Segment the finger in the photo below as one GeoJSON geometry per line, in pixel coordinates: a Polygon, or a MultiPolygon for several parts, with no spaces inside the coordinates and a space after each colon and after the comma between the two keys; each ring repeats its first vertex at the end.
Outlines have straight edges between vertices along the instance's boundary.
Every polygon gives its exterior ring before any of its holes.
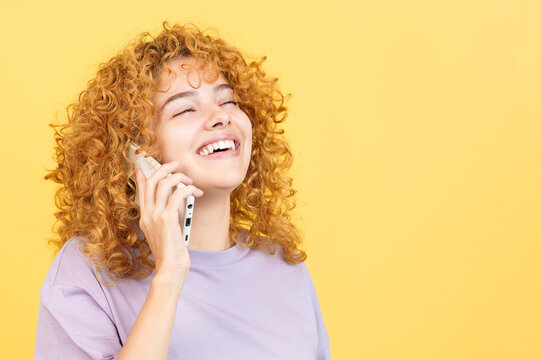
{"type": "Polygon", "coordinates": [[[146,179],[145,203],[149,211],[153,211],[155,204],[156,188],[158,181],[166,176],[171,172],[178,167],[178,162],[169,162],[171,163],[166,163],[160,166],[151,176],[146,179]]]}
{"type": "Polygon", "coordinates": [[[192,179],[186,175],[182,173],[176,173],[169,175],[159,181],[156,192],[156,201],[154,211],[158,212],[162,211],[166,204],[174,188],[177,184],[182,183],[186,185],[189,185],[193,183],[192,179]]]}
{"type": "Polygon", "coordinates": [[[143,174],[141,169],[137,168],[137,170],[135,173],[136,186],[139,204],[140,204],[140,210],[144,209],[145,205],[145,195],[144,197],[145,191],[145,178],[143,174]]]}
{"type": "Polygon", "coordinates": [[[182,188],[178,188],[174,191],[165,208],[165,211],[170,212],[178,212],[181,204],[184,204],[183,200],[191,195],[198,197],[202,196],[205,193],[200,189],[193,185],[189,185],[182,188]]]}

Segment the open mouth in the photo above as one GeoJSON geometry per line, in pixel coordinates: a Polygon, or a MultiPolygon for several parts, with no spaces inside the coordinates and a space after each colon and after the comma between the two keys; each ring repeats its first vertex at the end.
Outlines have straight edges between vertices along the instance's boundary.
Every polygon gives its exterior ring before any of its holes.
{"type": "Polygon", "coordinates": [[[211,153],[207,150],[205,146],[201,147],[196,153],[200,156],[210,158],[217,158],[233,156],[237,155],[240,151],[240,144],[237,140],[233,140],[235,150],[234,151],[232,147],[213,149],[211,153]],[[201,151],[204,150],[206,151],[201,151]]]}

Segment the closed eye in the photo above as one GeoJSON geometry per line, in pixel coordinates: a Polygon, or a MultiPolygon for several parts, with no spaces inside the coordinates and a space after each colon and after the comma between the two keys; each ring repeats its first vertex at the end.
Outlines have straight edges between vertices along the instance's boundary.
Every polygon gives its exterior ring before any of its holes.
{"type": "Polygon", "coordinates": [[[177,117],[176,116],[180,115],[189,111],[195,111],[192,109],[187,109],[177,114],[173,115],[173,117],[177,117]]]}
{"type": "MultiPolygon", "coordinates": [[[[192,111],[190,112],[196,111],[193,109],[187,109],[183,111],[172,116],[175,117],[184,113],[188,112],[192,111]]],[[[236,105],[238,105],[238,102],[236,101],[230,100],[232,101],[228,101],[222,104],[223,105],[230,103],[236,105]]]]}

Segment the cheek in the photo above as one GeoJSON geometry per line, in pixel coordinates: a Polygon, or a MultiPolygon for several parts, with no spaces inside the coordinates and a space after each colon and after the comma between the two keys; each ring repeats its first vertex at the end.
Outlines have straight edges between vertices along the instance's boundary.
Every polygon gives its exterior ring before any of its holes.
{"type": "Polygon", "coordinates": [[[251,140],[252,134],[252,125],[251,121],[247,115],[243,113],[244,116],[243,117],[242,128],[246,136],[250,138],[251,140]]]}
{"type": "Polygon", "coordinates": [[[245,137],[247,144],[247,155],[250,159],[252,157],[253,147],[253,136],[251,124],[250,123],[246,130],[246,139],[245,137]]]}
{"type": "Polygon", "coordinates": [[[164,161],[167,162],[173,161],[177,159],[185,153],[190,150],[190,136],[187,130],[180,127],[171,126],[167,127],[163,126],[159,134],[157,134],[158,137],[157,142],[159,145],[160,152],[163,156],[164,161]]]}
{"type": "Polygon", "coordinates": [[[250,154],[252,149],[253,143],[253,136],[251,124],[248,121],[248,124],[243,128],[244,136],[247,148],[249,151],[250,154]]]}

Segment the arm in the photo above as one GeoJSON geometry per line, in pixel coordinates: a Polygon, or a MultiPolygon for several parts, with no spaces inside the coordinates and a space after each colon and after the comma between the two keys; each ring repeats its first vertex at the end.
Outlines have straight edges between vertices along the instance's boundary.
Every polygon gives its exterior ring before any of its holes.
{"type": "Polygon", "coordinates": [[[173,170],[177,167],[179,163],[168,163],[161,166],[146,179],[145,175],[139,171],[135,173],[141,212],[139,223],[141,229],[145,235],[155,260],[155,275],[151,282],[149,293],[123,348],[118,356],[117,360],[146,359],[166,359],[171,338],[179,297],[191,264],[187,247],[184,242],[179,220],[179,210],[184,199],[189,195],[202,196],[203,192],[192,185],[177,188],[169,198],[170,191],[182,180],[187,183],[191,183],[192,179],[181,173],[168,176],[168,171],[173,170]]]}
{"type": "Polygon", "coordinates": [[[124,346],[116,359],[119,360],[142,359],[166,359],[170,343],[176,312],[179,297],[184,283],[185,277],[180,280],[174,280],[164,276],[157,275],[152,279],[149,292],[144,304],[128,337],[124,346]]]}
{"type": "Polygon", "coordinates": [[[331,360],[330,343],[328,332],[327,332],[318,298],[314,284],[310,274],[306,266],[305,267],[305,274],[311,298],[317,325],[318,343],[317,356],[317,360],[331,360]]]}
{"type": "Polygon", "coordinates": [[[91,359],[112,360],[121,349],[121,342],[115,325],[106,303],[100,298],[95,296],[86,289],[78,286],[62,284],[51,285],[47,283],[40,290],[40,303],[38,315],[35,348],[35,360],[91,359]]]}

